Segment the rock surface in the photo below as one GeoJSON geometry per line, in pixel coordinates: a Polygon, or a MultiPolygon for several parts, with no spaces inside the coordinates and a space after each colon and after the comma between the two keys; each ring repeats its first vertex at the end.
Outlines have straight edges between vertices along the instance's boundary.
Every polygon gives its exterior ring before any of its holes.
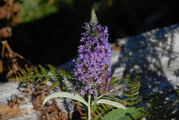
{"type": "MultiPolygon", "coordinates": [[[[179,24],[160,29],[153,30],[133,37],[120,39],[116,44],[123,48],[119,51],[113,51],[111,62],[112,68],[112,75],[117,76],[121,79],[127,74],[137,74],[141,76],[142,88],[141,92],[144,94],[163,91],[173,89],[178,85],[179,87],[179,24]]],[[[0,103],[5,104],[7,104],[7,99],[10,99],[11,95],[18,95],[24,97],[18,90],[18,83],[0,83],[0,103]]],[[[33,111],[33,107],[31,103],[27,102],[27,104],[19,107],[25,109],[28,113],[23,116],[11,119],[12,120],[38,120],[38,113],[33,111]]],[[[65,69],[70,68],[72,63],[69,62],[59,67],[65,69]]],[[[63,100],[59,100],[59,102],[63,102],[63,100]]],[[[64,105],[60,107],[65,108],[64,105]]]]}
{"type": "Polygon", "coordinates": [[[130,38],[127,38],[119,39],[117,43],[118,45],[123,47],[122,51],[118,51],[114,52],[112,59],[112,74],[121,78],[123,77],[118,74],[119,73],[123,74],[121,75],[128,74],[137,74],[141,76],[142,88],[142,90],[143,94],[151,92],[158,92],[167,90],[175,88],[177,84],[179,87],[179,24],[175,25],[174,25],[160,29],[156,29],[130,38]]]}
{"type": "Polygon", "coordinates": [[[2,116],[5,116],[1,118],[4,120],[8,119],[13,120],[36,120],[38,119],[32,104],[18,89],[18,82],[10,82],[6,83],[0,83],[0,112],[1,110],[0,114],[3,114],[2,116]],[[20,105],[18,106],[20,107],[15,107],[11,108],[6,104],[8,104],[8,100],[10,100],[12,95],[16,95],[21,98],[25,98],[25,100],[26,104],[20,105]],[[5,112],[4,115],[3,112],[4,112],[5,112]]]}

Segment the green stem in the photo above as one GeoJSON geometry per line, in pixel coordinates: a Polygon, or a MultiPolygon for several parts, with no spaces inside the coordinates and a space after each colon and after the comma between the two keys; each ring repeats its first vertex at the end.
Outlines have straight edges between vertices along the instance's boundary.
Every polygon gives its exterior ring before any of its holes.
{"type": "Polygon", "coordinates": [[[91,95],[89,93],[88,98],[88,120],[91,120],[91,95]]]}

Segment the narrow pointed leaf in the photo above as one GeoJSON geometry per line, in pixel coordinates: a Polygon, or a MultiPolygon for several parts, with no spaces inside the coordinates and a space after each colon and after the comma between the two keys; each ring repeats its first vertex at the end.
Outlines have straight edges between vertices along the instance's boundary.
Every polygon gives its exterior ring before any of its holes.
{"type": "Polygon", "coordinates": [[[84,105],[88,106],[88,104],[80,95],[72,93],[66,92],[58,92],[54,93],[45,98],[44,102],[43,100],[43,105],[42,106],[48,101],[53,98],[60,97],[70,98],[74,100],[76,100],[84,104],[84,105]]]}
{"type": "Polygon", "coordinates": [[[100,104],[101,103],[102,104],[106,104],[111,105],[118,108],[126,109],[126,107],[118,102],[117,102],[110,100],[104,99],[100,99],[95,103],[100,104]]]}

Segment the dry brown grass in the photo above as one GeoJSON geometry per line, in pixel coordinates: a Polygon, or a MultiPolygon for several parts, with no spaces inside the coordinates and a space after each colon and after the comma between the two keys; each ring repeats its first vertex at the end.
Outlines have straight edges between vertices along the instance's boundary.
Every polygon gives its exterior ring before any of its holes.
{"type": "Polygon", "coordinates": [[[3,119],[1,120],[6,120],[12,118],[19,117],[17,116],[22,116],[24,112],[23,113],[24,109],[19,109],[17,106],[11,107],[6,104],[0,103],[0,111],[1,115],[0,116],[0,120],[3,119]]]}

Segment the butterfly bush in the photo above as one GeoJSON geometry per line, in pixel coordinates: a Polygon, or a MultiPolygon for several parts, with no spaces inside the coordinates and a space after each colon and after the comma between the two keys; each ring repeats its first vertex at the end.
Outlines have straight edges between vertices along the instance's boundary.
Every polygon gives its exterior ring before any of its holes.
{"type": "Polygon", "coordinates": [[[93,24],[85,23],[84,27],[85,31],[82,35],[80,42],[83,43],[79,46],[78,47],[78,58],[73,60],[74,66],[74,75],[75,75],[77,79],[76,88],[80,89],[80,91],[82,95],[89,94],[93,94],[95,89],[101,86],[104,86],[110,81],[111,77],[110,78],[111,70],[110,62],[111,54],[111,47],[109,43],[108,42],[108,29],[106,26],[104,27],[99,24],[93,24]]]}

